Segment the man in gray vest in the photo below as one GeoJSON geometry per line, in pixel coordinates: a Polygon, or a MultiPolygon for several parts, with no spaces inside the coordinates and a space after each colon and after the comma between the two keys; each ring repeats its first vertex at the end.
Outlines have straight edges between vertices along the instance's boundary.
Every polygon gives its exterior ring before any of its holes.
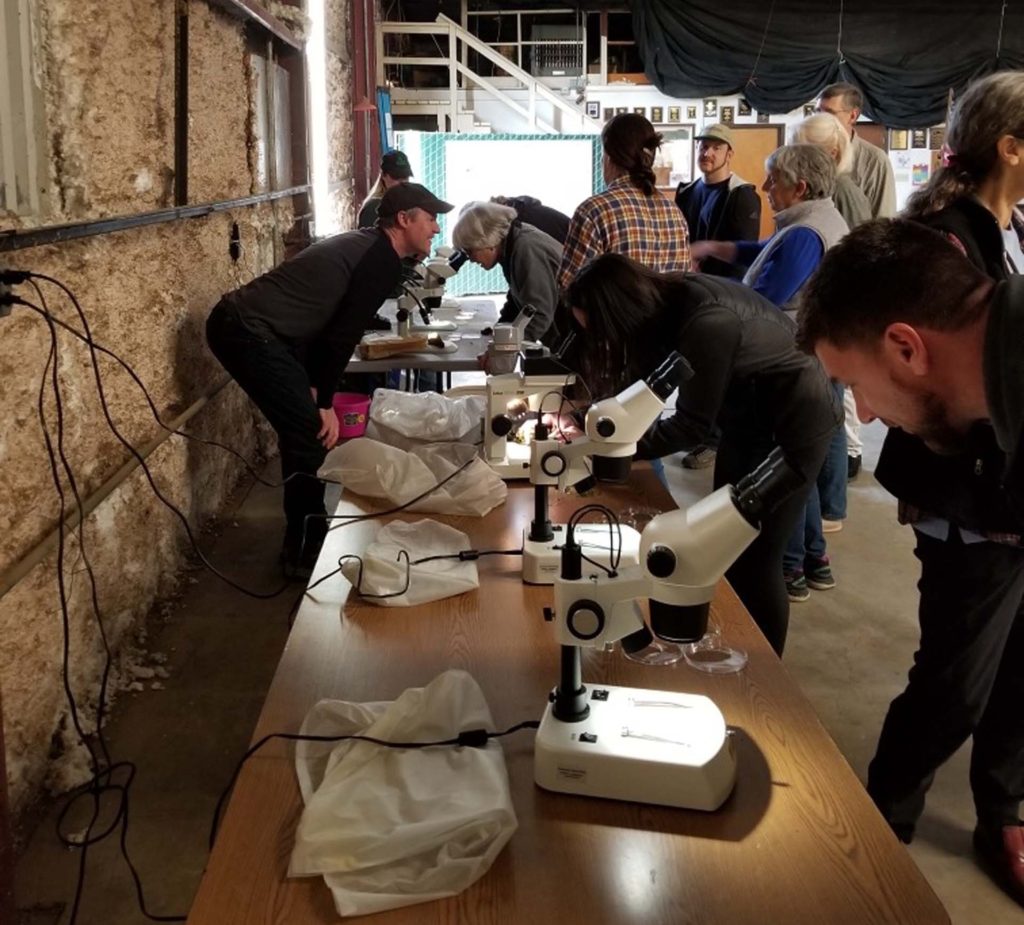
{"type": "Polygon", "coordinates": [[[896,201],[893,169],[886,152],[877,146],[863,140],[856,134],[855,127],[863,108],[863,96],[859,89],[851,84],[843,82],[828,85],[822,93],[816,111],[833,114],[847,129],[851,138],[853,156],[852,179],[864,192],[871,206],[873,218],[888,218],[894,216],[896,211],[896,201]]]}

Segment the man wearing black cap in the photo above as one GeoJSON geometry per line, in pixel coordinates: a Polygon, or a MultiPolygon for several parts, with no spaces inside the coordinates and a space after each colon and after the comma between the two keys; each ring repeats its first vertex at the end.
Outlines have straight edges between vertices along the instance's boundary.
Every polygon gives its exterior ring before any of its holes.
{"type": "Polygon", "coordinates": [[[413,175],[410,163],[405,153],[398,150],[392,150],[383,155],[380,166],[380,174],[376,183],[361,206],[357,221],[358,228],[369,228],[375,226],[381,199],[386,192],[397,184],[408,181],[413,175]]]}
{"type": "Polygon", "coordinates": [[[337,442],[339,427],[332,403],[336,384],[371,318],[400,280],[402,258],[426,256],[439,227],[435,217],[454,208],[418,184],[402,183],[389,190],[380,201],[378,227],[347,232],[319,242],[242,287],[225,295],[212,311],[207,323],[207,340],[214,355],[262,411],[278,435],[284,485],[284,505],[287,525],[282,558],[289,575],[307,573],[314,564],[326,531],[323,484],[314,477],[327,451],[337,442]]]}

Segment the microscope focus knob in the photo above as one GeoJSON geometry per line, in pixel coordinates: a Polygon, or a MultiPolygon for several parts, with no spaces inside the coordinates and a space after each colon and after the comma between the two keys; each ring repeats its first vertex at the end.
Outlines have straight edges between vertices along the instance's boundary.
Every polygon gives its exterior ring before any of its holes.
{"type": "Polygon", "coordinates": [[[596,430],[599,436],[607,439],[613,436],[616,429],[614,421],[610,418],[606,417],[600,417],[596,424],[596,430]]]}
{"type": "Polygon", "coordinates": [[[563,455],[556,451],[551,451],[543,455],[540,461],[540,467],[543,473],[550,477],[556,477],[562,474],[566,468],[566,461],[563,455]]]}
{"type": "Polygon", "coordinates": [[[506,436],[511,432],[513,425],[511,418],[506,415],[496,415],[491,422],[491,428],[492,432],[495,436],[502,437],[506,436]]]}
{"type": "Polygon", "coordinates": [[[646,560],[646,566],[651,575],[658,578],[668,578],[674,572],[676,565],[676,555],[670,548],[662,545],[655,545],[649,550],[646,560]]]}
{"type": "Polygon", "coordinates": [[[600,635],[604,628],[605,620],[603,609],[599,603],[589,600],[583,599],[573,603],[568,609],[566,615],[566,627],[573,636],[582,640],[591,640],[600,635]]]}

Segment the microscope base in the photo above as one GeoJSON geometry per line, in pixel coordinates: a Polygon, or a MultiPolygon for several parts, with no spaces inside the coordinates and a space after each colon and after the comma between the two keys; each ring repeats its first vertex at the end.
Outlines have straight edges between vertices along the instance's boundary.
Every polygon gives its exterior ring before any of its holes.
{"type": "Polygon", "coordinates": [[[718,708],[707,697],[675,692],[589,685],[587,702],[591,713],[585,720],[571,724],[555,718],[550,702],[542,719],[535,741],[535,783],[544,789],[571,794],[710,811],[718,809],[732,792],[736,774],[736,756],[732,737],[718,708]]]}
{"type": "MultiPolygon", "coordinates": [[[[526,584],[551,585],[558,576],[561,565],[561,550],[564,544],[566,530],[564,525],[552,524],[554,538],[550,541],[536,541],[528,539],[528,531],[524,532],[523,549],[523,580],[526,584]]],[[[585,523],[574,526],[574,537],[583,549],[584,554],[606,567],[610,567],[610,544],[612,536],[606,523],[585,523]]],[[[621,524],[616,533],[621,532],[621,553],[619,568],[639,563],[640,534],[633,528],[621,524]]]]}

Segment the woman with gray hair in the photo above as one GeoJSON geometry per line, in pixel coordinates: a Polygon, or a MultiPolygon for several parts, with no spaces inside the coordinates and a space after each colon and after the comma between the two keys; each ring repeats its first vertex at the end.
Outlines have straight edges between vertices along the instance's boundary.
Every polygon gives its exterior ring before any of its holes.
{"type": "Polygon", "coordinates": [[[833,197],[834,204],[851,230],[858,225],[872,218],[871,205],[864,192],[852,178],[853,154],[850,136],[845,128],[835,116],[827,112],[812,114],[792,129],[790,144],[813,144],[821,148],[835,161],[837,170],[836,187],[833,197]]]}
{"type": "Polygon", "coordinates": [[[558,338],[553,323],[559,296],[556,276],[562,257],[562,246],[553,238],[535,227],[520,220],[515,209],[498,203],[478,201],[467,204],[462,210],[452,232],[453,245],[465,253],[469,259],[487,270],[500,265],[509,287],[507,300],[498,319],[503,322],[514,321],[524,306],[531,306],[535,313],[525,330],[526,338],[551,344],[558,338]]]}
{"type": "Polygon", "coordinates": [[[809,144],[794,144],[778,148],[766,161],[767,176],[762,186],[774,214],[776,233],[764,241],[736,242],[701,241],[691,245],[691,255],[698,260],[710,256],[749,267],[742,280],[782,309],[787,308],[819,264],[826,250],[838,242],[850,229],[832,202],[837,173],[835,161],[819,147],[809,144]]]}

